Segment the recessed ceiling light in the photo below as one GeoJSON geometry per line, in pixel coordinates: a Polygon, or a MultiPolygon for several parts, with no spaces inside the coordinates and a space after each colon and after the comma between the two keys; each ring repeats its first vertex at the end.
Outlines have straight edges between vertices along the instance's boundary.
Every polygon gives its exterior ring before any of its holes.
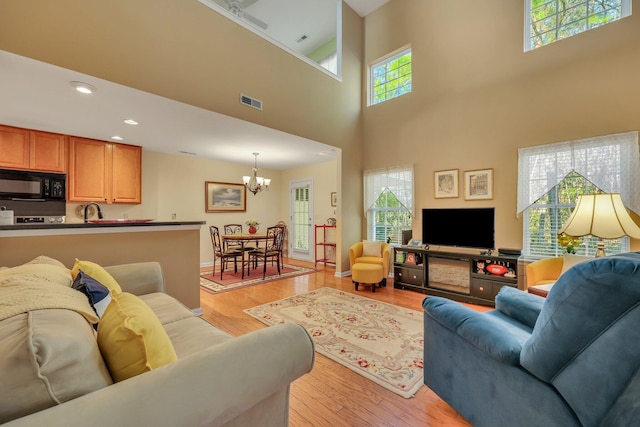
{"type": "Polygon", "coordinates": [[[79,92],[85,94],[90,94],[94,93],[97,89],[93,86],[87,83],[82,82],[78,81],[71,81],[70,84],[73,87],[79,92]]]}
{"type": "Polygon", "coordinates": [[[126,119],[125,118],[124,123],[131,125],[136,125],[140,124],[135,120],[131,119],[126,119]]]}
{"type": "Polygon", "coordinates": [[[121,136],[115,135],[110,138],[113,140],[121,141],[124,139],[121,136]]]}

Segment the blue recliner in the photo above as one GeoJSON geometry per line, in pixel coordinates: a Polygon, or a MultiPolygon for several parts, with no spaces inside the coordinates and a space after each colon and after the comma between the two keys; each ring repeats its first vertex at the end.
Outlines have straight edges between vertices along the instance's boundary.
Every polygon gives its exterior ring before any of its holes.
{"type": "Polygon", "coordinates": [[[546,299],[506,286],[496,296],[496,310],[480,313],[445,298],[429,296],[423,300],[425,337],[424,350],[424,383],[477,427],[628,426],[640,426],[640,253],[629,253],[596,259],[576,265],[560,277],[546,299]]]}

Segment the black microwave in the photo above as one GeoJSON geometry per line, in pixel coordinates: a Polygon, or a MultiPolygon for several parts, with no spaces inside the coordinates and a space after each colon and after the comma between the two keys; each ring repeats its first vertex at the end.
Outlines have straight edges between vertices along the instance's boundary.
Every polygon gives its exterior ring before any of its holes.
{"type": "Polygon", "coordinates": [[[22,200],[45,201],[66,201],[66,174],[36,172],[32,171],[12,170],[0,169],[0,200],[14,200],[18,201],[22,200]]]}

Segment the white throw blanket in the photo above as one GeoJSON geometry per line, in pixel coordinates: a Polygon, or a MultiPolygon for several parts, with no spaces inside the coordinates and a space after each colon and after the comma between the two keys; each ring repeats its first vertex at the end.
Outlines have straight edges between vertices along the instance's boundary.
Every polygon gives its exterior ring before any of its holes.
{"type": "Polygon", "coordinates": [[[34,310],[47,309],[66,309],[76,311],[92,323],[97,323],[98,319],[87,298],[84,294],[70,287],[72,282],[69,270],[57,266],[40,264],[36,265],[31,264],[12,268],[0,269],[0,321],[16,315],[34,310]]]}

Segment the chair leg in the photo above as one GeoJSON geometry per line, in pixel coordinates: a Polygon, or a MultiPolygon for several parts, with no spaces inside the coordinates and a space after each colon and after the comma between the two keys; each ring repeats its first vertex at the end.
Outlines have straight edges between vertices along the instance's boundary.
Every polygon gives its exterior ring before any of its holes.
{"type": "Polygon", "coordinates": [[[263,270],[263,280],[265,279],[266,275],[267,259],[266,255],[264,259],[263,270]]]}
{"type": "Polygon", "coordinates": [[[280,258],[279,253],[276,257],[276,261],[277,267],[278,275],[281,275],[280,260],[280,258]]]}

